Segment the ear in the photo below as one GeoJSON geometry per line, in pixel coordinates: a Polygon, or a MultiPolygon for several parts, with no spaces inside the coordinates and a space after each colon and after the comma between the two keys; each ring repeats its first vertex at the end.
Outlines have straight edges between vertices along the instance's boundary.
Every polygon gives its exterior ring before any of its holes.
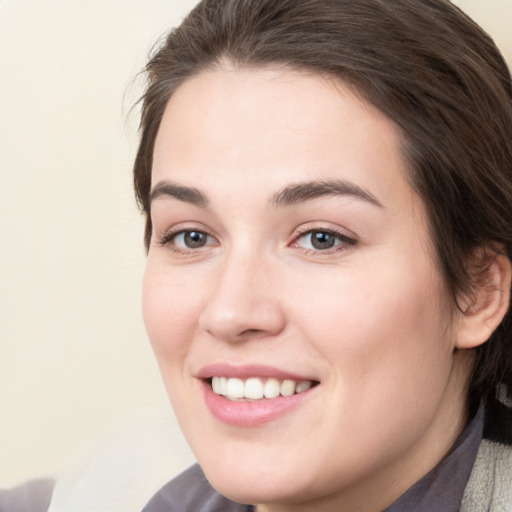
{"type": "Polygon", "coordinates": [[[511,263],[508,257],[503,254],[493,251],[491,255],[489,249],[481,248],[475,256],[475,260],[480,262],[474,267],[482,270],[477,271],[474,279],[476,288],[468,299],[462,304],[463,310],[461,314],[457,332],[456,347],[462,349],[474,348],[486,342],[503,319],[509,308],[511,280],[511,263]]]}

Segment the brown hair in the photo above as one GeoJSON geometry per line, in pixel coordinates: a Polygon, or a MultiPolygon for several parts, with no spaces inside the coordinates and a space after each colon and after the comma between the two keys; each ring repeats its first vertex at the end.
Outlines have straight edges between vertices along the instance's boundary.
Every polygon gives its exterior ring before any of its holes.
{"type": "MultiPolygon", "coordinates": [[[[145,244],[149,246],[152,230],[149,207],[153,146],[168,99],[185,80],[226,60],[238,67],[281,65],[334,77],[355,88],[358,93],[392,119],[402,130],[404,155],[409,166],[411,184],[424,200],[429,214],[431,231],[441,269],[454,300],[473,289],[468,263],[476,248],[487,247],[512,255],[512,79],[503,58],[491,39],[470,19],[447,0],[202,0],[179,27],[170,32],[153,54],[146,68],[147,88],[142,100],[141,139],[134,167],[134,180],[137,199],[146,217],[145,244]]],[[[476,350],[476,362],[469,388],[470,405],[474,408],[484,397],[488,410],[502,407],[492,398],[497,388],[512,394],[512,334],[507,317],[488,341],[476,350]]],[[[509,415],[506,419],[509,429],[512,419],[509,415]]],[[[488,436],[499,436],[488,429],[488,436]]]]}

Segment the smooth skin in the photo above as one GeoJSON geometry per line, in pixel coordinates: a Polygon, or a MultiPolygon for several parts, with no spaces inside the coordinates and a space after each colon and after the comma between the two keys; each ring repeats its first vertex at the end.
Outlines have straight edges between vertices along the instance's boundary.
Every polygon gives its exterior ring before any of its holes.
{"type": "Polygon", "coordinates": [[[495,257],[489,273],[497,286],[464,315],[453,307],[436,262],[423,201],[410,187],[401,150],[401,135],[394,123],[340,82],[281,68],[237,69],[228,64],[193,77],[180,86],[168,103],[155,144],[152,182],[155,193],[151,208],[153,232],[144,282],[143,305],[146,326],[170,399],[185,435],[212,485],[232,500],[258,504],[263,511],[379,511],[389,505],[441,460],[467,422],[465,403],[466,384],[472,361],[471,348],[485,341],[506,312],[510,266],[506,258],[495,257]],[[319,381],[299,406],[262,425],[247,427],[228,425],[213,416],[204,401],[204,381],[197,376],[206,365],[268,365],[319,381]],[[317,192],[328,182],[332,191],[317,192]]]}

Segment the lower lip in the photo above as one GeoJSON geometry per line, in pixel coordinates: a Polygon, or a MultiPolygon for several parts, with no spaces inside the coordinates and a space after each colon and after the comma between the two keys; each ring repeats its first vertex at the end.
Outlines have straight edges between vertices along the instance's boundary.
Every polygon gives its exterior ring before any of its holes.
{"type": "Polygon", "coordinates": [[[231,425],[243,427],[253,427],[265,424],[283,415],[302,404],[310,395],[314,388],[304,392],[287,397],[280,396],[272,399],[264,399],[253,401],[235,401],[229,400],[223,396],[214,393],[209,383],[205,383],[204,388],[205,400],[208,407],[214,416],[222,422],[231,425]]]}

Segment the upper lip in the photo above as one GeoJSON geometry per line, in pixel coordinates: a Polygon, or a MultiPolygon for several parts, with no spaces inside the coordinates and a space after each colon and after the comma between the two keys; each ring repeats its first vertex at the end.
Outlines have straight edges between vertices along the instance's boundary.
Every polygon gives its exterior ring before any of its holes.
{"type": "Polygon", "coordinates": [[[280,380],[288,379],[298,381],[319,381],[308,375],[300,375],[296,373],[270,366],[256,364],[240,365],[236,365],[225,363],[215,363],[204,366],[200,369],[197,375],[198,379],[209,379],[215,376],[220,376],[224,377],[246,379],[251,377],[270,378],[274,378],[280,380]]]}

